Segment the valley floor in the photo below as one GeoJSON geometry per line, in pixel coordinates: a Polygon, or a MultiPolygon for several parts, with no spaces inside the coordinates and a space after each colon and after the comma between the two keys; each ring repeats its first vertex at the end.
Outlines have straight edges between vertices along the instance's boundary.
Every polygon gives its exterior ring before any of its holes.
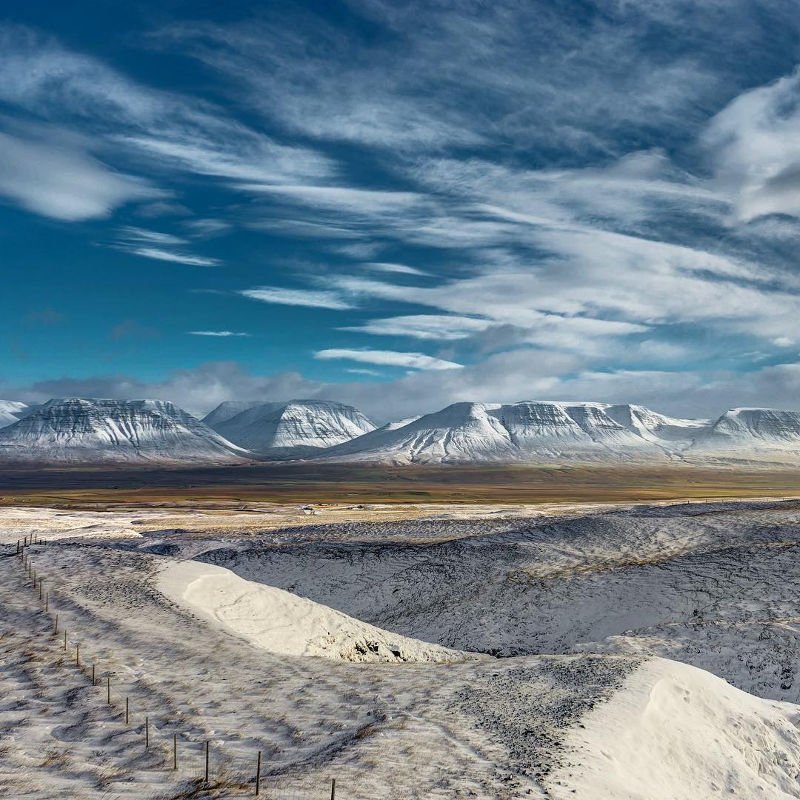
{"type": "Polygon", "coordinates": [[[5,508],[0,515],[0,796],[12,798],[124,798],[241,797],[253,795],[257,753],[262,752],[262,797],[329,798],[332,777],[340,798],[576,798],[587,800],[699,800],[723,796],[800,798],[800,561],[800,508],[793,500],[638,506],[506,507],[331,507],[311,509],[288,505],[224,511],[134,507],[112,511],[5,508]],[[17,557],[17,539],[42,538],[17,557]],[[204,781],[206,744],[209,752],[209,782],[204,781]]]}

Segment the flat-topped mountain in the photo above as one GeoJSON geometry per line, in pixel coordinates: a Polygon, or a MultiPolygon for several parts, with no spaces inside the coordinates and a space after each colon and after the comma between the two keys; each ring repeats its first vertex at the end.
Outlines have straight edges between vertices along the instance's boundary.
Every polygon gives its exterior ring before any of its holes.
{"type": "Polygon", "coordinates": [[[726,412],[700,433],[686,453],[688,457],[714,457],[727,460],[750,461],[800,462],[800,412],[760,408],[735,408],[726,412]]]}
{"type": "Polygon", "coordinates": [[[685,445],[690,444],[693,431],[705,423],[665,417],[636,406],[614,406],[598,403],[522,402],[513,404],[457,403],[399,426],[390,425],[328,451],[327,456],[339,460],[370,460],[400,463],[540,462],[581,461],[671,460],[679,432],[685,432],[685,445]]]}
{"type": "Polygon", "coordinates": [[[264,454],[303,455],[344,443],[373,430],[376,426],[356,408],[336,402],[317,400],[295,400],[285,403],[223,403],[202,420],[227,439],[249,450],[264,454]]]}
{"type": "Polygon", "coordinates": [[[239,463],[248,460],[249,453],[230,442],[188,413],[168,402],[157,400],[117,400],[71,398],[50,400],[13,424],[0,429],[0,461],[46,463],[239,463]]]}
{"type": "Polygon", "coordinates": [[[70,398],[34,406],[8,401],[0,404],[0,462],[57,463],[173,463],[222,464],[291,459],[394,464],[609,464],[661,463],[800,466],[800,412],[757,408],[733,408],[714,420],[673,418],[639,405],[590,402],[529,401],[507,404],[459,402],[433,413],[389,423],[378,428],[356,408],[329,400],[296,400],[285,402],[230,401],[221,404],[201,421],[171,403],[158,400],[105,400],[70,398]]]}

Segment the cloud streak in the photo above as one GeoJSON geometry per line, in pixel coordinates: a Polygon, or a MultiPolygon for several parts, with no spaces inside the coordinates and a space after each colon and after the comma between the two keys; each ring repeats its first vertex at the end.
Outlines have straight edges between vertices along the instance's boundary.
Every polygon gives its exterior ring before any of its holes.
{"type": "Polygon", "coordinates": [[[340,295],[334,292],[309,289],[292,289],[277,287],[259,287],[240,291],[239,294],[245,297],[265,303],[335,310],[351,310],[354,306],[340,295]]]}
{"type": "Polygon", "coordinates": [[[384,366],[401,367],[418,370],[432,370],[436,371],[460,369],[464,366],[457,363],[415,352],[403,352],[379,350],[331,349],[326,349],[315,352],[314,357],[320,360],[346,360],[384,366]]]}

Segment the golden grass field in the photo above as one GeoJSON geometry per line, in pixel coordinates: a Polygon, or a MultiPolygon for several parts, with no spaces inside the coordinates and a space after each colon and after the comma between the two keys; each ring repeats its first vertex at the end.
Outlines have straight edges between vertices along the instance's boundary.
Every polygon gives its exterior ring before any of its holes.
{"type": "Polygon", "coordinates": [[[33,468],[5,470],[0,475],[0,505],[75,505],[147,503],[258,502],[297,503],[449,503],[453,504],[623,502],[726,498],[800,496],[800,470],[715,468],[678,466],[634,467],[430,466],[400,467],[361,465],[263,464],[234,467],[204,468],[141,468],[117,467],[61,469],[33,468]]]}

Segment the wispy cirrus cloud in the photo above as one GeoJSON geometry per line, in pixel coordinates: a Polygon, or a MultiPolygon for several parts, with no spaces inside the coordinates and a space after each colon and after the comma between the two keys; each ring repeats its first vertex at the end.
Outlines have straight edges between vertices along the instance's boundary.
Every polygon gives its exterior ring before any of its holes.
{"type": "Polygon", "coordinates": [[[240,290],[238,294],[251,299],[266,303],[327,309],[334,310],[349,310],[355,306],[338,293],[324,290],[304,289],[292,289],[277,287],[257,287],[252,289],[240,290]]]}
{"type": "Polygon", "coordinates": [[[321,360],[346,360],[385,366],[400,367],[418,370],[431,370],[435,371],[461,369],[463,365],[450,361],[415,352],[403,352],[383,350],[365,350],[338,348],[315,351],[314,358],[321,360]]]}
{"type": "Polygon", "coordinates": [[[119,230],[117,239],[113,245],[117,249],[122,250],[145,258],[190,266],[207,267],[214,267],[220,265],[221,261],[215,258],[195,255],[176,248],[182,248],[189,244],[187,239],[166,233],[132,226],[125,226],[119,230]]]}
{"type": "Polygon", "coordinates": [[[207,101],[145,86],[128,78],[98,59],[66,48],[55,39],[21,26],[0,25],[0,99],[47,120],[55,119],[94,138],[93,147],[109,153],[121,150],[175,169],[226,179],[231,182],[276,183],[322,178],[336,172],[332,161],[314,150],[301,146],[282,144],[232,118],[222,109],[207,101]]]}
{"type": "Polygon", "coordinates": [[[493,320],[451,315],[420,314],[371,320],[359,326],[344,327],[339,330],[358,332],[382,336],[402,336],[424,340],[452,341],[466,338],[477,333],[483,332],[493,324],[493,320]]]}
{"type": "Polygon", "coordinates": [[[189,331],[188,334],[193,336],[214,337],[224,338],[235,337],[250,337],[251,334],[244,332],[237,332],[226,330],[198,330],[194,331],[189,331]]]}

